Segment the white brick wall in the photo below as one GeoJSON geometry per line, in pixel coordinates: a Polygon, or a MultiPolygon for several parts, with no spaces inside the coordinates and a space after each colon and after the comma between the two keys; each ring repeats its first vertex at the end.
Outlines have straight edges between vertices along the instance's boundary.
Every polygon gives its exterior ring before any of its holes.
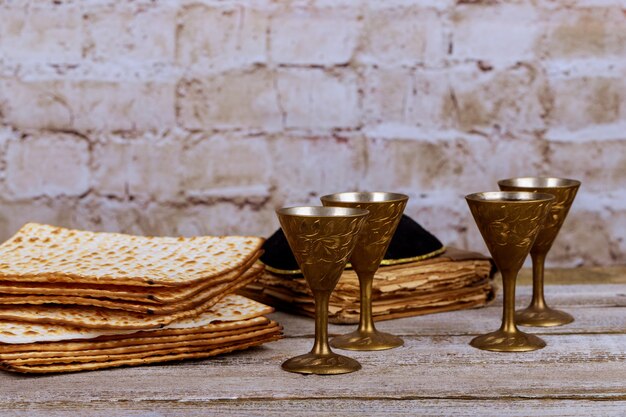
{"type": "Polygon", "coordinates": [[[314,131],[322,129],[326,131],[333,129],[354,129],[358,127],[360,122],[359,101],[356,76],[352,71],[341,69],[333,71],[326,71],[319,69],[298,68],[280,70],[277,76],[277,91],[279,95],[280,106],[284,113],[284,128],[308,129],[314,131]]]}
{"type": "Polygon", "coordinates": [[[351,59],[358,46],[362,17],[358,7],[312,7],[307,5],[307,7],[297,7],[285,8],[277,12],[272,18],[271,30],[268,38],[271,60],[278,64],[305,65],[320,65],[329,66],[348,63],[351,59]]]}
{"type": "Polygon", "coordinates": [[[176,63],[186,70],[202,72],[207,69],[224,69],[257,63],[267,63],[267,32],[269,28],[269,14],[266,10],[230,2],[224,5],[216,5],[190,4],[183,7],[178,11],[178,20],[176,28],[176,63]]]}
{"type": "Polygon", "coordinates": [[[542,28],[539,22],[541,13],[527,1],[520,4],[491,4],[487,2],[476,2],[459,6],[452,13],[452,58],[472,60],[481,59],[500,64],[513,63],[533,59],[535,50],[542,28]]]}
{"type": "Polygon", "coordinates": [[[203,130],[210,131],[214,129],[226,130],[231,129],[249,129],[261,131],[270,131],[279,129],[281,125],[281,112],[278,94],[276,87],[276,76],[275,72],[264,67],[260,68],[253,67],[248,69],[215,74],[201,78],[193,79],[182,79],[178,86],[178,100],[176,105],[178,114],[178,121],[183,128],[194,130],[203,130]]]}
{"type": "Polygon", "coordinates": [[[625,263],[626,255],[626,3],[622,0],[455,1],[451,0],[271,0],[59,1],[0,2],[0,239],[5,239],[25,222],[31,220],[84,228],[147,234],[269,234],[278,226],[273,210],[285,204],[316,203],[321,194],[343,190],[399,190],[412,196],[407,212],[449,244],[485,250],[462,196],[468,193],[496,188],[496,179],[520,175],[558,175],[582,179],[583,187],[548,261],[561,265],[625,263]]]}
{"type": "Polygon", "coordinates": [[[141,5],[123,2],[116,2],[102,5],[101,7],[93,6],[83,11],[84,33],[85,40],[82,45],[83,59],[105,62],[141,61],[146,62],[171,62],[174,56],[176,35],[175,29],[176,9],[167,7],[157,8],[148,8],[141,5]]]}
{"type": "Polygon", "coordinates": [[[3,2],[0,12],[0,52],[5,59],[17,61],[21,63],[42,62],[51,63],[80,62],[84,38],[81,11],[77,5],[69,5],[62,7],[52,7],[46,2],[3,2]]]}
{"type": "Polygon", "coordinates": [[[366,11],[362,48],[362,52],[358,57],[361,62],[370,64],[388,66],[413,65],[424,64],[428,66],[440,66],[447,52],[447,44],[441,16],[436,10],[420,7],[418,2],[407,2],[407,6],[395,7],[384,2],[378,4],[372,4],[366,11]]]}
{"type": "Polygon", "coordinates": [[[17,128],[42,130],[111,131],[131,130],[135,131],[156,130],[170,128],[175,125],[175,87],[173,83],[131,79],[122,80],[64,79],[42,80],[25,80],[6,77],[0,80],[0,101],[5,122],[17,128]]]}
{"type": "Polygon", "coordinates": [[[9,142],[5,152],[5,172],[9,198],[18,199],[24,199],[43,196],[58,197],[65,195],[80,195],[88,191],[90,174],[89,169],[89,146],[85,139],[71,135],[43,133],[33,137],[27,136],[9,142]]]}

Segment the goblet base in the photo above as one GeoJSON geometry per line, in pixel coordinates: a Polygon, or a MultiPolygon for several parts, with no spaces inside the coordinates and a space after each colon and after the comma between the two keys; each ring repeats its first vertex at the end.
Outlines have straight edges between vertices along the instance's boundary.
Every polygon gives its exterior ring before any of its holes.
{"type": "Polygon", "coordinates": [[[359,362],[351,358],[341,355],[336,354],[332,352],[328,354],[319,354],[309,353],[291,358],[286,361],[282,364],[282,369],[291,372],[305,374],[330,375],[349,373],[359,370],[361,366],[359,362]]]}
{"type": "Polygon", "coordinates": [[[331,340],[330,345],[339,349],[359,351],[374,351],[391,349],[402,346],[404,343],[402,339],[396,336],[387,333],[375,331],[373,332],[362,332],[356,329],[356,331],[336,337],[331,340]]]}
{"type": "Polygon", "coordinates": [[[522,352],[538,350],[546,346],[545,341],[534,335],[522,332],[518,330],[513,332],[503,331],[501,329],[490,333],[476,337],[469,344],[477,349],[500,352],[522,352]]]}
{"type": "Polygon", "coordinates": [[[516,323],[523,326],[546,327],[559,326],[571,323],[574,319],[571,315],[565,312],[547,307],[541,307],[541,308],[531,305],[525,309],[517,311],[515,315],[516,323]]]}

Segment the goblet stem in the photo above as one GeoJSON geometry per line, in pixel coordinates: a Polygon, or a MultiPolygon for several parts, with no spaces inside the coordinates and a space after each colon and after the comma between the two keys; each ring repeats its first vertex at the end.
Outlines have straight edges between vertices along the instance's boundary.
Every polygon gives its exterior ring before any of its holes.
{"type": "Polygon", "coordinates": [[[497,331],[476,337],[469,343],[473,346],[480,349],[494,351],[531,351],[545,347],[545,342],[541,339],[533,335],[522,332],[517,328],[515,318],[515,287],[518,270],[502,270],[503,294],[503,313],[501,326],[497,331]]]}
{"type": "Polygon", "coordinates": [[[504,270],[502,271],[503,293],[503,314],[501,330],[507,333],[514,333],[518,331],[515,322],[515,288],[517,275],[518,271],[504,270]]]}
{"type": "Polygon", "coordinates": [[[532,299],[528,307],[516,313],[516,323],[523,326],[539,326],[544,327],[564,325],[574,321],[574,318],[568,313],[550,308],[546,303],[544,296],[544,266],[546,255],[545,251],[540,253],[531,251],[531,255],[533,262],[533,290],[532,299]]]}
{"type": "Polygon", "coordinates": [[[331,352],[328,342],[328,312],[329,300],[331,292],[329,291],[323,291],[317,290],[313,292],[315,304],[315,341],[311,353],[319,355],[329,355],[331,352]]]}
{"type": "Polygon", "coordinates": [[[545,302],[544,293],[544,267],[546,255],[545,253],[538,253],[531,250],[531,255],[533,267],[533,285],[531,306],[539,309],[543,309],[547,307],[545,302]]]}
{"type": "Polygon", "coordinates": [[[374,276],[375,272],[362,272],[357,271],[360,283],[360,318],[357,330],[347,334],[333,338],[331,342],[332,346],[340,349],[369,351],[389,349],[402,346],[404,342],[401,338],[395,336],[387,333],[377,331],[374,324],[372,310],[372,289],[374,276]]]}
{"type": "Polygon", "coordinates": [[[313,347],[310,353],[294,357],[286,361],[282,364],[282,368],[288,371],[306,374],[318,374],[322,375],[339,374],[353,372],[361,369],[361,365],[355,360],[345,356],[339,355],[331,351],[328,341],[328,308],[331,291],[317,290],[312,290],[315,302],[315,339],[313,347]]]}
{"type": "Polygon", "coordinates": [[[376,332],[373,319],[372,310],[372,292],[373,280],[375,272],[361,272],[357,271],[360,285],[360,319],[358,329],[359,332],[364,333],[372,333],[376,332]]]}

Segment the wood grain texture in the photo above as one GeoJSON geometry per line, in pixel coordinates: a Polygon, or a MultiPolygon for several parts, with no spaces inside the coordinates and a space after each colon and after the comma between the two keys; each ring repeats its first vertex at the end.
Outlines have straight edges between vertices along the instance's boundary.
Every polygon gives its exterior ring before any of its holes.
{"type": "MultiPolygon", "coordinates": [[[[593,285],[614,283],[617,284],[622,284],[626,283],[626,264],[625,266],[603,267],[599,266],[595,267],[567,268],[554,268],[546,269],[544,277],[546,285],[561,284],[570,285],[574,284],[593,285]]],[[[524,285],[532,285],[532,270],[529,268],[523,268],[520,272],[518,279],[518,283],[524,285]]],[[[547,262],[549,263],[550,259],[548,254],[547,262]]]]}
{"type": "Polygon", "coordinates": [[[619,401],[550,400],[498,399],[490,398],[477,400],[455,399],[381,400],[359,399],[322,400],[318,399],[278,400],[274,401],[262,400],[258,401],[237,399],[207,402],[200,401],[180,402],[123,401],[114,403],[110,402],[94,401],[90,402],[88,411],[82,404],[68,403],[55,403],[41,404],[15,403],[13,408],[4,408],[0,404],[0,413],[5,417],[29,415],[35,417],[64,417],[70,415],[81,415],[109,417],[175,417],[182,415],[192,417],[219,416],[226,415],[235,417],[258,416],[279,416],[302,417],[314,415],[359,417],[420,416],[426,417],[443,416],[508,417],[520,416],[533,417],[569,417],[574,416],[597,417],[623,417],[626,403],[619,401]]]}
{"type": "MultiPolygon", "coordinates": [[[[608,284],[595,286],[585,285],[554,285],[546,288],[546,297],[551,307],[564,309],[575,317],[575,322],[566,326],[547,328],[533,328],[532,332],[539,334],[577,334],[622,333],[626,332],[626,284],[608,284]]],[[[394,334],[403,335],[476,335],[498,327],[500,323],[502,307],[502,299],[500,293],[493,304],[488,307],[458,312],[449,312],[381,322],[377,324],[377,328],[394,334]]],[[[313,320],[277,311],[271,317],[285,326],[285,333],[292,337],[311,336],[313,331],[313,320]]],[[[517,292],[517,307],[521,308],[527,305],[531,298],[532,290],[530,286],[520,286],[517,292]]],[[[329,334],[334,335],[345,333],[354,326],[348,325],[331,325],[329,327],[329,334]]]]}
{"type": "Polygon", "coordinates": [[[279,365],[285,359],[310,350],[311,338],[295,338],[211,360],[161,366],[152,366],[44,377],[24,377],[3,374],[0,404],[11,401],[32,402],[66,401],[70,398],[78,403],[95,399],[113,401],[120,398],[157,401],[181,401],[242,399],[313,398],[487,398],[511,397],[537,398],[626,399],[626,355],[624,351],[626,335],[545,336],[549,346],[542,350],[525,354],[513,355],[479,351],[467,346],[470,338],[465,336],[406,337],[404,347],[380,353],[354,352],[349,355],[362,363],[363,369],[357,373],[331,377],[305,376],[283,372],[279,365]]]}
{"type": "MultiPolygon", "coordinates": [[[[416,317],[380,323],[378,328],[403,335],[406,344],[402,348],[381,352],[348,352],[362,363],[363,369],[357,373],[330,377],[304,376],[281,371],[280,364],[287,358],[311,350],[313,323],[311,319],[280,313],[270,315],[285,326],[286,339],[257,348],[207,360],[163,365],[37,377],[0,373],[0,415],[21,415],[26,411],[35,416],[56,416],[70,413],[90,416],[246,415],[378,415],[563,416],[626,416],[626,310],[624,303],[626,285],[608,273],[609,278],[604,285],[558,284],[545,289],[552,306],[564,308],[577,318],[573,324],[557,328],[527,329],[541,335],[549,344],[545,349],[531,353],[507,354],[479,351],[467,345],[472,336],[492,330],[500,324],[500,301],[487,308],[416,317]]],[[[520,304],[530,296],[530,286],[519,286],[520,304]]],[[[330,326],[331,334],[342,334],[354,326],[330,326]]]]}
{"type": "MultiPolygon", "coordinates": [[[[450,312],[395,320],[377,323],[376,327],[382,331],[404,336],[419,335],[423,336],[452,335],[477,335],[498,328],[501,321],[502,308],[496,306],[473,310],[465,310],[464,313],[450,312]]],[[[595,334],[602,333],[609,334],[626,332],[626,307],[607,308],[594,308],[568,307],[564,309],[575,317],[575,321],[567,326],[539,328],[520,328],[536,334],[595,334]]],[[[313,319],[305,319],[284,313],[275,313],[268,316],[282,324],[285,328],[285,332],[291,337],[313,336],[314,324],[313,319]]],[[[353,325],[329,325],[329,335],[337,335],[349,332],[357,326],[353,325]]]]}

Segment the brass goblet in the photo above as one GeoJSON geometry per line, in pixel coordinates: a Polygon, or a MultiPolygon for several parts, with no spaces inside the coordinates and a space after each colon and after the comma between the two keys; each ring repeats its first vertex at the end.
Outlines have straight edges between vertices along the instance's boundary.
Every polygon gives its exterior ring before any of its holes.
{"type": "Polygon", "coordinates": [[[543,224],[555,197],[549,194],[522,192],[486,192],[467,195],[466,200],[483,238],[496,265],[501,273],[504,290],[503,314],[501,327],[496,331],[475,338],[469,343],[474,347],[485,350],[513,352],[530,351],[545,347],[545,342],[536,336],[522,332],[517,328],[515,320],[515,285],[517,276],[543,224]]]}
{"type": "Polygon", "coordinates": [[[530,251],[533,265],[533,293],[530,305],[525,309],[516,312],[516,322],[521,325],[546,327],[563,325],[573,322],[574,318],[568,313],[548,307],[544,297],[544,265],[546,256],[552,245],[569,211],[581,183],[577,180],[545,177],[524,177],[501,180],[497,182],[502,191],[524,191],[553,194],[556,199],[544,224],[540,230],[536,240],[530,251]]]}
{"type": "Polygon", "coordinates": [[[368,214],[367,210],[332,207],[317,207],[305,206],[278,209],[277,215],[290,247],[305,278],[312,291],[315,302],[315,343],[310,353],[291,358],[282,364],[282,368],[287,371],[308,374],[341,374],[359,370],[361,366],[356,360],[333,353],[328,344],[328,308],[330,295],[335,287],[356,244],[358,235],[368,214]]]}
{"type": "Polygon", "coordinates": [[[360,287],[360,320],[357,330],[348,334],[336,337],[331,340],[331,346],[342,349],[368,351],[395,348],[403,345],[403,339],[387,333],[379,332],[375,329],[372,313],[372,286],[374,276],[384,256],[396,229],[409,197],[403,194],[380,192],[347,192],[323,196],[321,200],[324,206],[333,206],[359,208],[368,210],[369,214],[357,242],[356,247],[350,258],[351,264],[358,276],[360,287]]]}

